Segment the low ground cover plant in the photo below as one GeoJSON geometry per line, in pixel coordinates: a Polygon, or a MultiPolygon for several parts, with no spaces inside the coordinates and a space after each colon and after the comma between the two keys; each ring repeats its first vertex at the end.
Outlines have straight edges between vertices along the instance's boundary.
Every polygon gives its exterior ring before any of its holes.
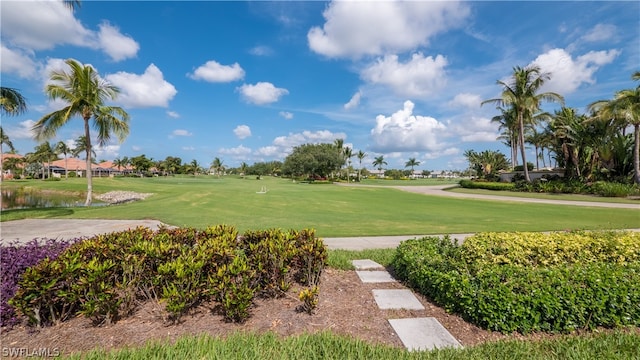
{"type": "Polygon", "coordinates": [[[640,262],[640,234],[629,232],[568,232],[551,234],[523,233],[482,233],[466,239],[459,247],[448,238],[430,237],[405,241],[398,248],[393,263],[396,274],[416,289],[447,309],[486,329],[508,333],[516,331],[526,334],[533,331],[568,332],[578,329],[594,329],[600,326],[611,328],[626,325],[640,325],[640,262]]]}
{"type": "Polygon", "coordinates": [[[255,297],[275,297],[283,295],[294,282],[314,288],[326,263],[327,252],[322,240],[316,238],[313,230],[280,230],[248,231],[240,237],[235,227],[220,225],[200,230],[192,228],[163,228],[156,231],[143,228],[96,236],[74,244],[64,251],[56,259],[47,258],[28,268],[21,276],[14,297],[8,302],[29,319],[30,324],[38,326],[57,323],[68,319],[79,313],[93,320],[95,324],[109,323],[130,315],[143,301],[156,301],[164,305],[167,320],[177,322],[184,313],[201,302],[212,300],[218,303],[226,320],[240,322],[250,317],[250,308],[255,297]]]}

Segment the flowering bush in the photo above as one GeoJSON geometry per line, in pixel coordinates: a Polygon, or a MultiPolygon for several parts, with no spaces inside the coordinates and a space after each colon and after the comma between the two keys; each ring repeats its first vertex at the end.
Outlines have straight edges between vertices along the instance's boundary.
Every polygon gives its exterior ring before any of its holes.
{"type": "Polygon", "coordinates": [[[8,245],[0,245],[0,258],[1,262],[0,273],[0,327],[15,325],[18,321],[16,316],[14,307],[8,304],[8,299],[12,298],[16,291],[18,282],[21,276],[27,268],[33,266],[45,258],[54,259],[64,250],[79,239],[66,241],[53,239],[35,239],[25,244],[19,244],[15,242],[8,245]]]}

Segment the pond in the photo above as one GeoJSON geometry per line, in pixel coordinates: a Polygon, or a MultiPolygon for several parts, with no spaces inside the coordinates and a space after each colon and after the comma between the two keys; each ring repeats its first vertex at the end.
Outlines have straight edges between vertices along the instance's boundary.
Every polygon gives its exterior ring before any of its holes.
{"type": "MultiPolygon", "coordinates": [[[[67,193],[43,191],[36,189],[22,188],[1,189],[1,210],[24,209],[42,208],[65,207],[74,207],[83,206],[87,195],[76,193],[67,193]]],[[[94,201],[91,206],[103,206],[108,204],[98,201],[94,201]]]]}

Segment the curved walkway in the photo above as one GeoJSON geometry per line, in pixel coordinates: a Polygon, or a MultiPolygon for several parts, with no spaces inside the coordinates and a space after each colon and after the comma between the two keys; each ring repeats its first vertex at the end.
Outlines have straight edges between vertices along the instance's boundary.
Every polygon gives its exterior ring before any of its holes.
{"type": "Polygon", "coordinates": [[[335,183],[340,186],[367,187],[394,188],[399,190],[427,195],[448,197],[486,200],[507,201],[530,203],[565,205],[589,207],[620,208],[624,208],[640,210],[640,204],[614,203],[602,202],[580,201],[563,200],[545,199],[527,198],[508,196],[461,193],[446,191],[444,190],[456,186],[450,184],[444,185],[422,186],[395,186],[373,185],[348,184],[342,183],[335,183]]]}

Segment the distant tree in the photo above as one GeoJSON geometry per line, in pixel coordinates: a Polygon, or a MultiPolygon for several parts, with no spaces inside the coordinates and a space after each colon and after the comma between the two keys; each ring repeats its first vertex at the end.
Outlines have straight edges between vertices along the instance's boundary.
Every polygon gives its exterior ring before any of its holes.
{"type": "Polygon", "coordinates": [[[120,173],[122,168],[126,168],[129,164],[129,160],[126,156],[122,158],[118,158],[114,159],[113,163],[117,168],[120,173]]]}
{"type": "Polygon", "coordinates": [[[497,171],[506,169],[509,167],[509,163],[504,154],[498,151],[485,150],[485,151],[478,153],[472,150],[467,150],[464,154],[470,164],[470,168],[474,169],[477,176],[489,180],[497,180],[497,171]]]}
{"type": "Polygon", "coordinates": [[[379,172],[381,172],[384,165],[387,165],[387,163],[384,159],[384,157],[385,156],[381,155],[377,157],[376,157],[372,163],[373,166],[377,168],[379,172]]]}
{"type": "Polygon", "coordinates": [[[147,156],[143,154],[138,156],[130,158],[129,162],[130,162],[131,166],[136,169],[140,176],[143,176],[145,172],[147,172],[154,164],[153,160],[146,157],[147,156]]]}
{"type": "Polygon", "coordinates": [[[249,167],[247,163],[246,162],[242,162],[239,169],[242,177],[244,179],[246,175],[247,170],[249,167]]]}
{"type": "Polygon", "coordinates": [[[224,171],[224,167],[223,162],[219,157],[215,157],[211,164],[210,169],[212,169],[217,176],[219,178],[222,172],[223,173],[224,171]]]}
{"type": "Polygon", "coordinates": [[[354,155],[353,153],[353,149],[349,147],[344,147],[343,150],[343,156],[347,163],[347,172],[346,176],[349,183],[350,180],[349,169],[351,166],[351,159],[352,159],[354,155]]]}
{"type": "Polygon", "coordinates": [[[405,168],[407,167],[411,167],[411,175],[413,175],[414,169],[415,166],[419,166],[420,165],[420,161],[417,161],[416,158],[410,158],[405,164],[405,168]]]}
{"type": "MultiPolygon", "coordinates": [[[[80,135],[74,142],[74,147],[72,150],[72,156],[77,157],[81,154],[85,154],[85,160],[87,159],[86,155],[88,147],[87,146],[87,139],[85,135],[80,135]]],[[[91,154],[94,159],[97,156],[95,150],[91,149],[91,154]]]]}
{"type": "Polygon", "coordinates": [[[7,145],[11,150],[15,150],[13,144],[6,133],[4,131],[2,127],[0,125],[0,182],[1,182],[4,175],[3,162],[4,164],[3,149],[3,145],[7,145]]]}
{"type": "Polygon", "coordinates": [[[285,159],[282,169],[284,174],[294,177],[299,177],[304,176],[311,177],[315,176],[326,177],[339,169],[344,162],[341,152],[337,151],[335,145],[324,143],[319,144],[306,144],[295,147],[291,153],[285,159]]]}
{"type": "Polygon", "coordinates": [[[46,141],[36,146],[34,154],[34,159],[42,163],[43,167],[43,171],[42,176],[43,180],[45,177],[44,168],[45,168],[44,164],[47,164],[47,170],[48,175],[47,177],[51,178],[51,162],[57,159],[57,155],[54,148],[48,141],[46,141]]]}
{"type": "Polygon", "coordinates": [[[361,180],[362,164],[363,159],[368,155],[360,149],[356,155],[359,161],[358,178],[358,182],[362,181],[361,180]]]}
{"type": "Polygon", "coordinates": [[[63,141],[59,141],[56,145],[54,150],[56,154],[60,155],[60,154],[64,155],[65,165],[65,179],[69,178],[68,177],[68,154],[72,154],[72,149],[63,141]]]}

